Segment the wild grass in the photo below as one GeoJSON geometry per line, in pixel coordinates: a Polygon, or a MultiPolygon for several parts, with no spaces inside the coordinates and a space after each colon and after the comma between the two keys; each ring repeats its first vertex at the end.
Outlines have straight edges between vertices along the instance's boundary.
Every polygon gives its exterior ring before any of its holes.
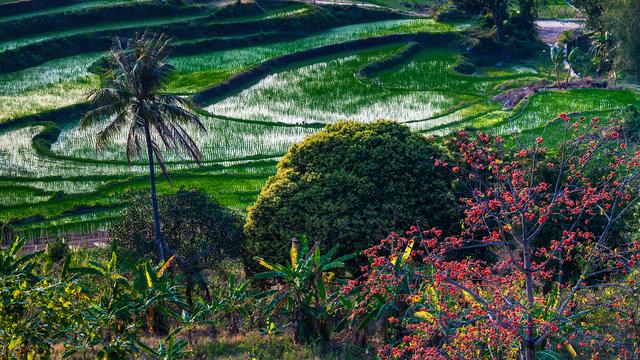
{"type": "Polygon", "coordinates": [[[578,17],[579,13],[576,8],[570,5],[569,1],[565,0],[539,0],[537,9],[538,17],[544,19],[563,19],[574,18],[578,17]]]}
{"type": "Polygon", "coordinates": [[[269,335],[261,335],[256,330],[243,335],[230,337],[226,336],[218,338],[214,343],[204,338],[194,351],[194,358],[203,359],[220,360],[243,359],[271,359],[294,360],[302,359],[315,360],[325,359],[330,360],[338,360],[373,359],[373,354],[365,349],[351,345],[347,341],[340,343],[333,343],[325,346],[315,345],[294,345],[287,334],[269,335]]]}

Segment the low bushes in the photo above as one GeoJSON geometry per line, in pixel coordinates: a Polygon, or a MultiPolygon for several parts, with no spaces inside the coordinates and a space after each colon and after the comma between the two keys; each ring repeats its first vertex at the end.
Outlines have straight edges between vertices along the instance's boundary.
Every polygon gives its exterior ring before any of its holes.
{"type": "MultiPolygon", "coordinates": [[[[164,243],[171,254],[176,254],[179,258],[179,265],[187,281],[187,296],[190,302],[194,283],[202,283],[202,271],[214,268],[220,259],[237,257],[244,239],[239,218],[232,212],[213,201],[205,194],[198,191],[180,189],[175,194],[159,196],[159,209],[164,243]]],[[[122,213],[121,217],[112,224],[109,232],[112,239],[117,243],[120,250],[120,257],[133,263],[145,258],[154,258],[155,249],[152,212],[148,192],[131,192],[125,195],[129,205],[122,213]]]]}
{"type": "MultiPolygon", "coordinates": [[[[6,358],[49,358],[56,348],[66,356],[119,359],[132,357],[169,358],[335,358],[430,359],[471,358],[539,359],[548,358],[631,358],[640,352],[637,341],[640,325],[637,321],[640,253],[635,222],[622,235],[614,229],[621,216],[637,207],[640,156],[636,144],[628,143],[623,124],[559,115],[566,138],[559,147],[563,157],[547,155],[549,140],[522,136],[518,142],[480,133],[461,132],[446,141],[458,156],[448,159],[427,140],[392,122],[368,124],[339,123],[295,146],[265,189],[276,194],[274,187],[287,185],[269,200],[281,217],[273,216],[272,229],[289,227],[300,217],[308,217],[309,243],[305,236],[265,244],[265,249],[284,247],[279,262],[264,260],[267,250],[251,260],[264,272],[244,279],[239,268],[231,266],[200,284],[211,293],[189,299],[189,278],[175,273],[185,258],[177,254],[158,266],[141,255],[133,261],[122,261],[115,251],[69,249],[51,257],[65,261],[53,265],[40,253],[23,255],[25,240],[15,240],[0,251],[0,351],[6,358]],[[356,273],[341,270],[352,261],[353,254],[337,256],[337,248],[351,243],[333,243],[328,251],[321,250],[326,240],[313,234],[318,227],[357,235],[355,241],[363,240],[390,216],[405,210],[391,201],[388,212],[375,212],[371,206],[395,199],[419,209],[413,201],[423,193],[432,196],[431,216],[449,204],[432,182],[442,180],[434,168],[450,171],[465,211],[460,228],[441,231],[453,218],[440,218],[431,225],[409,226],[406,232],[390,234],[361,251],[369,262],[356,273]],[[377,191],[400,188],[402,182],[427,185],[405,195],[387,191],[383,197],[373,197],[377,191]],[[478,248],[497,255],[493,261],[484,260],[468,251],[478,248]],[[417,171],[429,164],[429,175],[417,171]],[[605,173],[583,170],[605,167],[605,173]],[[355,218],[363,209],[367,219],[355,218]],[[215,338],[222,328],[227,337],[215,338]],[[569,267],[580,276],[568,276],[569,267]],[[351,205],[346,215],[338,212],[351,205]],[[283,338],[291,335],[294,345],[283,338]],[[430,150],[428,160],[420,156],[430,150]],[[357,221],[343,221],[349,215],[357,221]],[[261,280],[259,288],[251,280],[261,280]]],[[[189,191],[163,205],[175,208],[162,224],[165,236],[187,238],[203,229],[193,219],[207,216],[217,221],[225,216],[210,211],[209,200],[189,191]]],[[[138,224],[144,233],[149,210],[135,208],[123,221],[138,224]]]]}

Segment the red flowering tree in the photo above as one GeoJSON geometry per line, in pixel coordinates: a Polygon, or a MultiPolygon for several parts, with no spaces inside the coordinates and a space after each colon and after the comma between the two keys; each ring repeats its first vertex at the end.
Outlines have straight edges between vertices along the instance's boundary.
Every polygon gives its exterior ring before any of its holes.
{"type": "Polygon", "coordinates": [[[386,323],[395,335],[395,341],[379,348],[379,355],[384,358],[442,359],[507,358],[535,359],[537,353],[558,347],[574,356],[578,345],[596,344],[587,340],[575,345],[576,333],[583,339],[602,335],[584,322],[585,316],[604,306],[616,306],[604,297],[592,296],[598,290],[611,287],[620,292],[635,291],[634,279],[622,278],[640,259],[638,242],[624,243],[610,236],[617,221],[637,202],[640,176],[640,152],[628,146],[620,125],[613,123],[603,125],[598,118],[573,120],[565,114],[560,114],[564,136],[555,129],[554,137],[561,136],[551,154],[545,145],[544,134],[524,147],[519,140],[507,146],[502,138],[479,133],[474,135],[460,132],[449,142],[457,153],[457,163],[435,162],[457,174],[465,195],[460,198],[465,208],[463,230],[459,235],[443,237],[441,230],[412,228],[405,236],[392,234],[378,245],[364,251],[370,261],[362,277],[349,283],[343,290],[343,294],[356,294],[351,305],[351,319],[363,323],[375,313],[384,315],[383,307],[393,307],[399,316],[386,318],[386,323]],[[466,250],[482,248],[494,254],[495,262],[459,256],[466,250]],[[561,276],[569,263],[574,273],[573,277],[561,276]]]}

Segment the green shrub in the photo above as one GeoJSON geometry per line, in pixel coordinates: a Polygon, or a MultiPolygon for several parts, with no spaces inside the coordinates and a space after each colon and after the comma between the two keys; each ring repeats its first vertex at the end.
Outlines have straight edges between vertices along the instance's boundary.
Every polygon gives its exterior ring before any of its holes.
{"type": "Polygon", "coordinates": [[[434,17],[437,21],[442,22],[449,22],[462,21],[470,19],[469,15],[461,11],[456,7],[452,5],[447,6],[442,8],[436,13],[434,17]]]}
{"type": "Polygon", "coordinates": [[[458,72],[462,74],[473,74],[477,69],[475,65],[474,64],[467,61],[463,61],[455,66],[454,69],[458,72]]]}
{"type": "MultiPolygon", "coordinates": [[[[236,214],[215,202],[201,191],[180,189],[174,194],[158,196],[159,210],[164,244],[171,252],[177,254],[181,260],[179,264],[186,277],[188,297],[194,284],[203,282],[200,271],[214,268],[220,260],[238,256],[244,239],[239,218],[236,214]]],[[[124,210],[121,217],[113,223],[110,229],[110,237],[116,242],[119,255],[125,262],[134,263],[144,258],[152,258],[157,255],[155,247],[151,203],[148,192],[131,192],[125,195],[129,199],[130,206],[124,210]]]]}
{"type": "Polygon", "coordinates": [[[46,248],[49,259],[53,262],[58,262],[62,261],[67,253],[69,248],[68,244],[64,238],[58,238],[53,241],[48,243],[46,248]]]}
{"type": "Polygon", "coordinates": [[[635,143],[640,143],[640,111],[634,106],[632,105],[623,110],[622,115],[623,122],[627,138],[635,143]]]}
{"type": "Polygon", "coordinates": [[[254,206],[249,208],[245,231],[247,238],[243,253],[243,260],[249,272],[258,271],[253,256],[259,256],[271,262],[284,263],[288,256],[291,237],[299,233],[306,233],[312,242],[320,241],[323,253],[336,244],[340,245],[340,254],[358,252],[375,243],[390,231],[402,229],[419,221],[424,226],[440,225],[446,228],[458,223],[457,208],[451,194],[451,183],[447,173],[434,167],[434,158],[442,158],[443,154],[433,141],[411,131],[408,127],[390,121],[380,121],[370,124],[347,122],[337,123],[293,146],[278,165],[277,174],[267,182],[254,206]]]}

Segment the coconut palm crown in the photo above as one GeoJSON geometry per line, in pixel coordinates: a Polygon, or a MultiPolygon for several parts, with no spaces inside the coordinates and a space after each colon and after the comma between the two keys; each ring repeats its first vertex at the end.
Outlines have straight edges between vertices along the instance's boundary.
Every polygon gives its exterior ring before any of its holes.
{"type": "Polygon", "coordinates": [[[202,159],[201,151],[186,130],[190,128],[206,131],[204,126],[197,116],[191,110],[191,104],[188,100],[175,95],[160,92],[175,69],[167,60],[170,48],[170,40],[167,36],[145,32],[134,36],[123,45],[123,39],[116,37],[109,55],[108,64],[103,70],[101,76],[101,86],[90,93],[88,97],[93,107],[81,120],[80,128],[85,129],[103,121],[108,123],[97,135],[96,148],[100,150],[126,132],[126,154],[129,164],[145,150],[149,166],[151,192],[154,214],[155,230],[160,259],[164,261],[164,248],[162,244],[155,186],[154,159],[161,168],[163,174],[167,177],[167,171],[162,154],[162,148],[187,155],[201,165],[202,159]]]}

